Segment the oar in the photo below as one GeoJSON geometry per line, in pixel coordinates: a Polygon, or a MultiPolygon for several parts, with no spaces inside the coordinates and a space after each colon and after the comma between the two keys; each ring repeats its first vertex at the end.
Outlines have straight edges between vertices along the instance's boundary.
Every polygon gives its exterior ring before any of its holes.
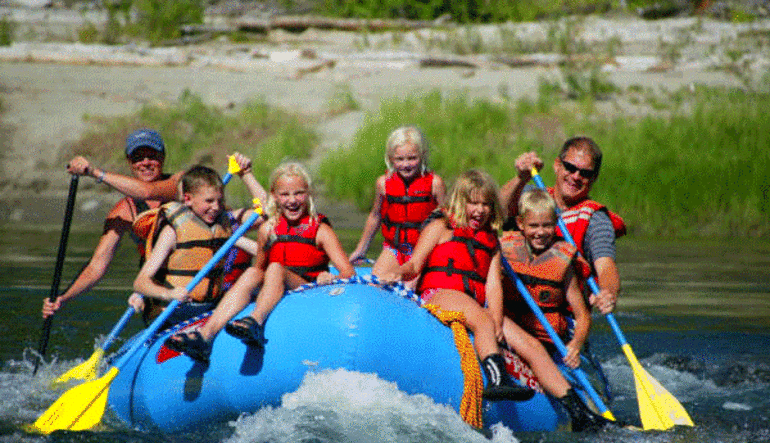
{"type": "MultiPolygon", "coordinates": [[[[567,356],[568,350],[563,342],[543,313],[541,309],[537,304],[520,278],[512,268],[506,257],[502,256],[501,261],[506,272],[515,283],[518,290],[525,301],[541,323],[556,347],[562,358],[567,356]]],[[[581,368],[579,367],[571,370],[573,374],[583,389],[589,396],[603,417],[615,421],[614,417],[594,388],[581,368]]]]}
{"type": "Polygon", "coordinates": [[[102,358],[104,354],[126,325],[135,311],[133,307],[129,307],[125,312],[119,321],[110,332],[108,336],[101,345],[94,352],[89,359],[66,372],[54,381],[54,383],[65,383],[73,379],[88,380],[94,380],[97,376],[97,371],[101,363],[102,358]]]}
{"type": "MultiPolygon", "coordinates": [[[[57,430],[72,430],[76,431],[90,429],[101,421],[106,405],[110,385],[121,369],[129,360],[156,332],[179,304],[179,300],[173,300],[143,333],[135,343],[116,363],[105,375],[98,379],[77,386],[64,393],[51,407],[43,413],[33,425],[34,429],[44,434],[49,434],[57,430]]],[[[227,253],[235,243],[251,226],[261,215],[261,207],[256,206],[253,214],[242,224],[186,286],[187,291],[191,291],[213,268],[227,253]]]]}
{"type": "MultiPolygon", "coordinates": [[[[119,321],[114,327],[100,347],[96,349],[89,359],[68,371],[55,380],[54,383],[65,383],[73,379],[90,380],[94,380],[97,376],[97,370],[100,365],[104,354],[126,325],[135,311],[133,307],[129,307],[125,312],[119,321]]],[[[228,171],[222,179],[223,185],[227,184],[235,173],[239,172],[240,168],[234,156],[229,156],[228,167],[228,171]]]]}
{"type": "MultiPolygon", "coordinates": [[[[70,229],[71,224],[79,177],[78,175],[72,175],[70,181],[65,213],[58,250],[57,259],[54,270],[54,274],[51,288],[49,296],[49,301],[54,302],[58,295],[61,276],[70,229]]],[[[45,354],[49,338],[53,315],[50,315],[44,319],[41,336],[39,341],[38,352],[39,356],[35,363],[33,371],[33,376],[37,372],[40,362],[45,354]]]]}
{"type": "MultiPolygon", "coordinates": [[[[677,425],[695,426],[692,420],[679,401],[643,368],[634,353],[630,345],[626,340],[613,314],[609,312],[606,317],[633,371],[641,420],[644,430],[665,430],[677,425]]],[[[563,236],[570,244],[576,245],[557,208],[558,217],[557,222],[563,236]]],[[[538,187],[542,189],[546,189],[545,185],[536,168],[532,168],[532,177],[538,187]]],[[[587,281],[592,293],[597,294],[601,291],[594,278],[590,276],[587,281]]]]}
{"type": "Polygon", "coordinates": [[[231,179],[234,174],[240,172],[240,168],[234,156],[232,155],[228,157],[228,171],[222,179],[223,185],[226,185],[231,179]]]}

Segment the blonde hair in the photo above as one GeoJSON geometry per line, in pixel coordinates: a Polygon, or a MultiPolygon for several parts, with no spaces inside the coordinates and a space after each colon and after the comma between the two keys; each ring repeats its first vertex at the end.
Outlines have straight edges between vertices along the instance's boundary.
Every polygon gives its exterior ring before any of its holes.
{"type": "Polygon", "coordinates": [[[395,154],[396,149],[406,144],[412,144],[417,148],[421,161],[421,172],[424,173],[427,169],[427,164],[429,149],[429,145],[426,138],[420,129],[415,126],[402,126],[391,132],[386,142],[385,164],[390,172],[394,170],[391,159],[395,154]]]}
{"type": "Polygon", "coordinates": [[[468,226],[468,217],[466,205],[471,199],[475,193],[481,194],[491,207],[491,211],[489,220],[489,224],[493,230],[499,230],[502,225],[502,214],[499,201],[498,191],[498,187],[496,183],[488,173],[477,169],[471,169],[459,176],[456,180],[451,194],[447,204],[446,211],[450,219],[454,220],[458,227],[464,227],[468,226]]]}
{"type": "Polygon", "coordinates": [[[317,215],[312,194],[312,181],[309,174],[301,164],[296,162],[287,162],[280,165],[274,169],[270,177],[270,192],[265,210],[268,217],[268,221],[275,224],[279,217],[278,207],[273,195],[277,181],[281,178],[287,176],[291,176],[300,177],[305,183],[308,190],[307,209],[311,219],[316,219],[317,215]]]}
{"type": "Polygon", "coordinates": [[[554,200],[547,191],[540,189],[533,189],[523,193],[520,198],[518,204],[518,216],[523,218],[527,212],[540,213],[546,212],[552,214],[556,218],[556,204],[554,200]]]}

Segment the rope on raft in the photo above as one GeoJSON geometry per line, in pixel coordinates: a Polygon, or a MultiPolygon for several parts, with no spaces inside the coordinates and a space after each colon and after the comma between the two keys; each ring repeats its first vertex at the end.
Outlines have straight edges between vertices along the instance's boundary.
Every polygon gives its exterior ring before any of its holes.
{"type": "Polygon", "coordinates": [[[483,382],[477,358],[467,330],[465,317],[461,312],[441,310],[438,306],[425,303],[424,307],[443,323],[452,329],[456,346],[461,359],[461,367],[464,377],[464,388],[459,412],[465,422],[478,429],[483,428],[482,400],[483,382]]]}

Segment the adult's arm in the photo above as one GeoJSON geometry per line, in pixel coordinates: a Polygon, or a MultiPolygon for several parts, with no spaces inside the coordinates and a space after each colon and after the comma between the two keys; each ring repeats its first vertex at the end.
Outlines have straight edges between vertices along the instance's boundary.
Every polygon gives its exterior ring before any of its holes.
{"type": "Polygon", "coordinates": [[[600,288],[599,296],[591,296],[589,300],[592,306],[596,307],[604,314],[614,311],[621,288],[621,283],[616,261],[615,233],[609,216],[603,211],[597,211],[592,216],[587,229],[584,248],[586,253],[586,257],[591,263],[596,275],[597,282],[600,288]]]}
{"type": "Polygon", "coordinates": [[[176,199],[177,189],[177,185],[184,171],[181,171],[164,180],[160,180],[150,183],[142,181],[132,177],[110,172],[91,164],[88,160],[81,156],[77,156],[70,160],[67,165],[67,171],[72,174],[83,175],[89,176],[99,180],[126,195],[143,200],[151,200],[170,201],[176,199]]]}
{"type": "Polygon", "coordinates": [[[501,187],[500,192],[500,201],[503,218],[506,219],[517,215],[517,207],[519,199],[525,186],[532,176],[531,169],[534,167],[540,170],[543,166],[543,162],[534,151],[522,154],[516,159],[515,164],[517,175],[512,178],[501,187]]]}
{"type": "Polygon", "coordinates": [[[68,301],[89,290],[99,282],[106,272],[120,243],[121,238],[126,231],[131,228],[131,213],[126,200],[120,200],[108,214],[105,220],[103,232],[91,258],[88,263],[78,275],[69,287],[52,302],[48,298],[44,299],[42,312],[44,318],[54,314],[68,301]]]}

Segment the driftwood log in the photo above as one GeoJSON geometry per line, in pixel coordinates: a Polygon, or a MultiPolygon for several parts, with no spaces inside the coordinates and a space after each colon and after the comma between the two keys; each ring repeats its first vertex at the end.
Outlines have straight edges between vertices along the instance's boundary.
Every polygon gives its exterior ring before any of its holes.
{"type": "Polygon", "coordinates": [[[293,31],[301,31],[309,28],[324,29],[331,29],[347,31],[357,31],[410,30],[444,25],[448,24],[449,16],[443,16],[431,21],[423,21],[399,19],[394,20],[378,19],[367,20],[363,19],[350,19],[315,16],[277,16],[269,18],[242,17],[233,21],[232,24],[214,25],[184,25],[181,29],[183,34],[212,33],[227,33],[237,31],[264,32],[274,29],[283,29],[293,31]]]}

